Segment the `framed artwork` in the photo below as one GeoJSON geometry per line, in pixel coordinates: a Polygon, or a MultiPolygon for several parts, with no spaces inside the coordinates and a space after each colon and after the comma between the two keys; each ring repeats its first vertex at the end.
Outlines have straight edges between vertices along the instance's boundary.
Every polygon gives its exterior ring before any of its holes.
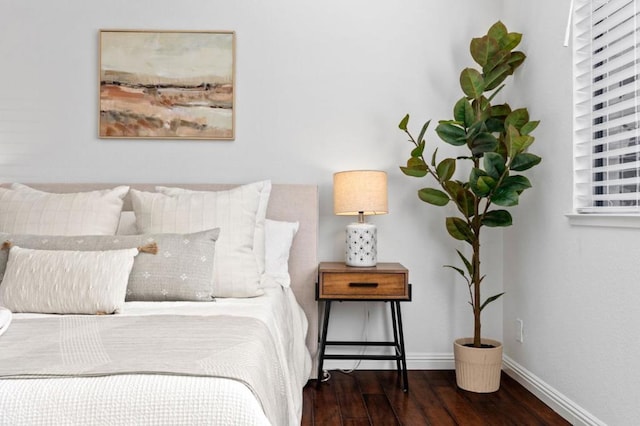
{"type": "Polygon", "coordinates": [[[138,30],[100,30],[99,79],[99,138],[191,139],[234,140],[235,122],[235,33],[219,31],[160,31],[138,30]]]}

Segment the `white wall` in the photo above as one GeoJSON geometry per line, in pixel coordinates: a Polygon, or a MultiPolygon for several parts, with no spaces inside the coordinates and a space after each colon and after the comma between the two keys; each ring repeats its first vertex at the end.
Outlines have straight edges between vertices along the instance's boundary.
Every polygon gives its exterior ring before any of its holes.
{"type": "Polygon", "coordinates": [[[535,2],[505,2],[510,27],[525,34],[522,47],[528,54],[528,61],[516,78],[519,88],[510,94],[515,101],[528,106],[532,116],[542,120],[532,149],[544,158],[531,177],[534,188],[528,193],[515,217],[516,225],[504,233],[505,252],[504,285],[507,292],[504,303],[504,330],[506,355],[602,422],[612,425],[636,425],[640,414],[639,396],[640,368],[636,355],[640,350],[638,303],[640,299],[638,249],[639,229],[578,227],[570,224],[564,214],[572,212],[572,93],[571,48],[562,46],[570,0],[543,0],[535,2]],[[514,321],[517,317],[523,319],[525,328],[524,344],[514,342],[514,321]]]}

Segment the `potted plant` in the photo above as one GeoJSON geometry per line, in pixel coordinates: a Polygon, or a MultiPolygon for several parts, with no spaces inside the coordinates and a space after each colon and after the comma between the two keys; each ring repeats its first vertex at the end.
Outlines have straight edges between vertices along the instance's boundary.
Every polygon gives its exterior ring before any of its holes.
{"type": "Polygon", "coordinates": [[[471,259],[460,250],[456,250],[462,266],[445,265],[459,273],[467,283],[474,322],[473,338],[458,339],[454,344],[457,383],[460,388],[477,392],[493,392],[499,388],[502,362],[502,346],[500,342],[483,338],[481,332],[481,312],[492,302],[501,297],[503,293],[481,299],[481,285],[484,277],[481,273],[480,264],[481,232],[484,227],[507,227],[512,225],[512,217],[507,208],[517,205],[522,192],[531,187],[529,179],[518,173],[532,168],[542,160],[527,150],[535,140],[531,134],[540,122],[530,120],[527,108],[512,109],[508,103],[492,103],[503,87],[503,83],[525,60],[524,53],[514,50],[521,40],[522,34],[509,32],[503,23],[497,21],[483,37],[471,39],[470,48],[471,56],[482,69],[466,68],[460,73],[460,85],[464,96],[457,101],[453,109],[453,119],[440,121],[435,130],[441,141],[466,150],[455,158],[438,159],[436,150],[425,160],[425,134],[429,125],[429,120],[423,125],[417,138],[408,130],[409,114],[400,121],[399,128],[404,131],[413,145],[409,160],[401,170],[406,175],[420,178],[429,176],[435,180],[436,187],[421,188],[418,192],[419,199],[429,204],[443,207],[452,202],[456,209],[455,215],[445,218],[446,229],[451,237],[467,243],[471,249],[471,259]],[[486,361],[490,366],[482,365],[486,361]]]}

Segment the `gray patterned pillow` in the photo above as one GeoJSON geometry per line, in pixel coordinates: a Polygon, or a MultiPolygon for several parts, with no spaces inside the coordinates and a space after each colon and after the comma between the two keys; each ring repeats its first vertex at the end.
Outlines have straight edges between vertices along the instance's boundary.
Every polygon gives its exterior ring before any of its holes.
{"type": "MultiPolygon", "coordinates": [[[[220,230],[216,229],[187,234],[115,235],[117,236],[55,236],[23,235],[0,233],[0,242],[9,241],[13,244],[23,248],[46,250],[100,251],[139,247],[154,242],[158,245],[158,254],[153,254],[141,252],[135,259],[128,281],[126,301],[211,301],[216,297],[213,285],[213,268],[215,245],[220,230]]],[[[0,277],[4,275],[8,257],[8,250],[0,250],[0,277]]]]}

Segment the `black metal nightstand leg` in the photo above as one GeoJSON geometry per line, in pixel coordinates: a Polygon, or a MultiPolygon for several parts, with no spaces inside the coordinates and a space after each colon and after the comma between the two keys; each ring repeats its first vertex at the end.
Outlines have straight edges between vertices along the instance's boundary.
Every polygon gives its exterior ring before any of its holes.
{"type": "MultiPolygon", "coordinates": [[[[396,352],[396,356],[400,355],[400,351],[402,350],[400,346],[396,315],[396,302],[390,301],[390,306],[392,321],[393,332],[394,344],[394,351],[396,352]]],[[[401,365],[400,358],[396,358],[396,369],[399,376],[401,373],[401,365]]]]}
{"type": "Polygon", "coordinates": [[[403,380],[403,391],[408,392],[409,387],[406,360],[406,355],[404,341],[402,320],[400,302],[396,301],[391,303],[393,303],[396,305],[397,313],[398,326],[400,345],[401,357],[403,380]]]}
{"type": "Polygon", "coordinates": [[[317,384],[318,388],[321,385],[323,377],[323,363],[325,355],[327,332],[328,327],[330,312],[331,304],[331,300],[325,301],[323,322],[322,327],[321,338],[319,344],[318,372],[317,384]]]}

